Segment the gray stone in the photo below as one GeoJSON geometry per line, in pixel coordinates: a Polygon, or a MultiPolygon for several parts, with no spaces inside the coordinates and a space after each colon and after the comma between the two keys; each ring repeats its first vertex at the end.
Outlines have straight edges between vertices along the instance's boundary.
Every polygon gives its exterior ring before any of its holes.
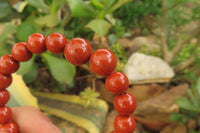
{"type": "Polygon", "coordinates": [[[137,52],[137,53],[132,54],[129,59],[128,62],[125,67],[124,72],[127,76],[129,80],[130,84],[139,84],[148,83],[152,83],[161,82],[159,83],[165,82],[169,82],[175,74],[173,70],[166,62],[159,58],[143,54],[137,52]]]}

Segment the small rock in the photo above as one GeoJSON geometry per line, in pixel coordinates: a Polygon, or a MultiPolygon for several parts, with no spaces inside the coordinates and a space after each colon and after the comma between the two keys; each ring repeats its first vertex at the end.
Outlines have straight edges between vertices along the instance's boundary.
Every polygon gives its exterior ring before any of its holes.
{"type": "Polygon", "coordinates": [[[136,84],[153,83],[157,82],[160,83],[165,82],[169,82],[175,74],[172,68],[165,62],[161,59],[160,58],[147,55],[143,54],[137,52],[137,53],[132,54],[128,61],[128,62],[125,67],[124,71],[127,76],[129,80],[130,84],[136,84]]]}

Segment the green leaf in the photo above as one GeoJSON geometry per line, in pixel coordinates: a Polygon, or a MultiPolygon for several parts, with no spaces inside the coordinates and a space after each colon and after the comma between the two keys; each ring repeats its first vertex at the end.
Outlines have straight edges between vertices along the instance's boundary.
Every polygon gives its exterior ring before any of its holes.
{"type": "Polygon", "coordinates": [[[116,2],[112,7],[109,7],[111,8],[107,10],[106,13],[108,14],[113,12],[120,7],[125,4],[131,1],[134,1],[132,0],[118,0],[117,4],[116,2]]]}
{"type": "Polygon", "coordinates": [[[26,62],[21,62],[20,65],[20,67],[18,71],[17,70],[17,74],[21,75],[25,75],[26,74],[32,70],[34,66],[33,63],[34,65],[35,56],[33,57],[28,61],[26,62]]]}
{"type": "Polygon", "coordinates": [[[20,1],[22,2],[18,2],[18,3],[14,5],[14,7],[20,14],[22,12],[28,3],[27,1],[20,1]]]}
{"type": "Polygon", "coordinates": [[[28,83],[27,84],[32,82],[36,80],[37,76],[37,65],[34,63],[32,68],[31,71],[30,71],[27,73],[23,75],[23,80],[26,82],[24,83],[28,83]]]}
{"type": "Polygon", "coordinates": [[[3,30],[3,31],[0,36],[0,42],[2,42],[8,38],[8,36],[16,31],[16,26],[11,23],[7,23],[9,24],[6,24],[4,29],[3,30]]]}
{"type": "Polygon", "coordinates": [[[75,66],[71,64],[66,60],[62,58],[58,58],[46,53],[45,53],[43,54],[42,55],[43,59],[44,58],[48,65],[51,73],[52,75],[58,82],[63,83],[67,83],[67,84],[71,83],[75,75],[75,66]]]}
{"type": "Polygon", "coordinates": [[[100,19],[95,19],[91,21],[85,26],[88,28],[89,28],[98,34],[98,36],[100,36],[101,37],[106,35],[109,30],[111,26],[111,24],[104,20],[100,19]]]}
{"type": "Polygon", "coordinates": [[[29,2],[27,3],[37,8],[46,9],[48,9],[48,7],[45,3],[44,0],[26,0],[29,2]]]}
{"type": "Polygon", "coordinates": [[[195,89],[199,97],[200,97],[200,78],[198,78],[196,82],[195,89]]]}
{"type": "Polygon", "coordinates": [[[53,27],[57,25],[59,22],[59,20],[56,14],[48,14],[48,15],[40,17],[38,19],[37,18],[35,22],[40,25],[49,27],[53,27]]]}
{"type": "Polygon", "coordinates": [[[70,7],[72,12],[72,15],[75,17],[96,17],[96,13],[94,9],[90,6],[86,4],[83,0],[68,0],[69,2],[70,7]]]}
{"type": "Polygon", "coordinates": [[[1,1],[0,4],[0,18],[4,18],[5,17],[10,13],[11,9],[11,8],[7,2],[5,1],[1,1]]]}
{"type": "Polygon", "coordinates": [[[24,23],[20,24],[17,28],[17,34],[16,34],[18,39],[21,41],[26,42],[26,41],[29,36],[30,35],[34,33],[35,31],[35,27],[32,25],[27,23],[24,23]]]}
{"type": "Polygon", "coordinates": [[[198,102],[198,98],[197,100],[196,98],[193,94],[191,89],[188,89],[187,92],[190,98],[193,105],[197,108],[199,104],[198,102]]]}
{"type": "Polygon", "coordinates": [[[188,118],[184,115],[180,113],[171,113],[170,116],[170,120],[174,122],[177,122],[185,124],[188,120],[188,118]]]}
{"type": "Polygon", "coordinates": [[[196,108],[195,108],[189,100],[190,99],[183,97],[178,98],[175,102],[180,108],[187,110],[196,111],[200,111],[196,108]]]}
{"type": "Polygon", "coordinates": [[[56,14],[59,9],[68,1],[66,0],[53,0],[51,6],[50,4],[50,9],[53,14],[56,14]]]}
{"type": "Polygon", "coordinates": [[[116,1],[117,0],[104,0],[104,10],[106,11],[110,9],[114,4],[116,1]]]}

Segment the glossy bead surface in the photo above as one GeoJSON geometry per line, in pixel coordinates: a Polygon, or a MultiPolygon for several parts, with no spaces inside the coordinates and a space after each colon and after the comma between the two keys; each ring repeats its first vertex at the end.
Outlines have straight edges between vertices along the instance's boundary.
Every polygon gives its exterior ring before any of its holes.
{"type": "Polygon", "coordinates": [[[39,33],[36,33],[32,34],[28,37],[27,42],[27,47],[29,50],[30,51],[33,53],[38,54],[40,54],[46,51],[46,47],[45,44],[46,38],[43,34],[39,33]]]}
{"type": "Polygon", "coordinates": [[[91,56],[89,62],[90,67],[93,72],[98,75],[103,76],[107,76],[111,74],[115,69],[117,64],[117,59],[116,57],[110,50],[106,49],[99,49],[95,51],[91,56]]]}
{"type": "Polygon", "coordinates": [[[136,108],[137,104],[135,97],[131,94],[129,93],[124,93],[126,94],[119,95],[115,97],[114,101],[114,105],[115,109],[119,114],[124,115],[128,115],[133,113],[136,108]]]}
{"type": "Polygon", "coordinates": [[[0,90],[0,107],[1,107],[5,105],[6,105],[10,98],[10,93],[6,90],[0,90]]]}
{"type": "Polygon", "coordinates": [[[114,94],[118,95],[123,93],[128,89],[129,85],[129,81],[127,77],[124,73],[120,72],[115,72],[113,73],[106,78],[106,86],[109,91],[114,94]]]}
{"type": "Polygon", "coordinates": [[[65,36],[60,33],[53,33],[49,35],[46,39],[46,47],[51,53],[56,54],[62,53],[64,50],[65,46],[67,42],[67,40],[65,36]]]}
{"type": "Polygon", "coordinates": [[[12,117],[12,111],[9,107],[5,106],[1,107],[0,108],[0,124],[4,124],[10,121],[12,117]]]}
{"type": "Polygon", "coordinates": [[[12,76],[11,75],[3,74],[0,73],[0,90],[3,89],[4,89],[10,86],[12,82],[12,76]]]}
{"type": "Polygon", "coordinates": [[[20,62],[25,62],[29,60],[30,58],[31,60],[32,55],[33,54],[29,51],[25,42],[19,42],[17,43],[13,46],[11,51],[12,55],[12,57],[16,60],[20,62]]]}
{"type": "Polygon", "coordinates": [[[114,127],[116,132],[119,133],[133,133],[134,129],[135,131],[136,123],[134,117],[130,115],[129,116],[125,116],[119,115],[115,118],[114,123],[114,127]]]}
{"type": "Polygon", "coordinates": [[[11,55],[5,55],[1,57],[0,60],[0,73],[5,74],[11,74],[15,72],[19,69],[19,62],[14,59],[11,55]]]}
{"type": "Polygon", "coordinates": [[[1,126],[0,127],[0,132],[11,133],[19,133],[19,130],[17,125],[13,122],[9,122],[1,126]]]}
{"type": "Polygon", "coordinates": [[[92,51],[92,49],[89,43],[89,42],[84,39],[80,38],[75,38],[71,40],[70,40],[65,47],[64,52],[65,58],[72,64],[77,65],[81,65],[86,63],[89,59],[91,55],[92,51]]]}

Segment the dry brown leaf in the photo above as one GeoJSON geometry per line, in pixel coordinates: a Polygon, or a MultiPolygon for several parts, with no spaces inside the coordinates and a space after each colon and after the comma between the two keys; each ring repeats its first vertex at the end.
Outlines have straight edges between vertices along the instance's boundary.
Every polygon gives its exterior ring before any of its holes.
{"type": "Polygon", "coordinates": [[[178,110],[178,108],[174,103],[177,98],[182,96],[186,94],[186,91],[188,87],[188,84],[185,84],[174,87],[162,93],[161,94],[150,99],[148,99],[142,102],[138,103],[137,109],[136,109],[135,113],[138,114],[142,115],[147,114],[158,113],[158,112],[162,113],[166,113],[177,112],[178,110]]]}
{"type": "Polygon", "coordinates": [[[137,100],[137,102],[140,102],[153,97],[154,96],[155,96],[161,93],[164,89],[163,87],[156,84],[153,84],[149,85],[135,85],[131,88],[130,88],[126,91],[128,92],[134,95],[134,96],[137,100]]]}

